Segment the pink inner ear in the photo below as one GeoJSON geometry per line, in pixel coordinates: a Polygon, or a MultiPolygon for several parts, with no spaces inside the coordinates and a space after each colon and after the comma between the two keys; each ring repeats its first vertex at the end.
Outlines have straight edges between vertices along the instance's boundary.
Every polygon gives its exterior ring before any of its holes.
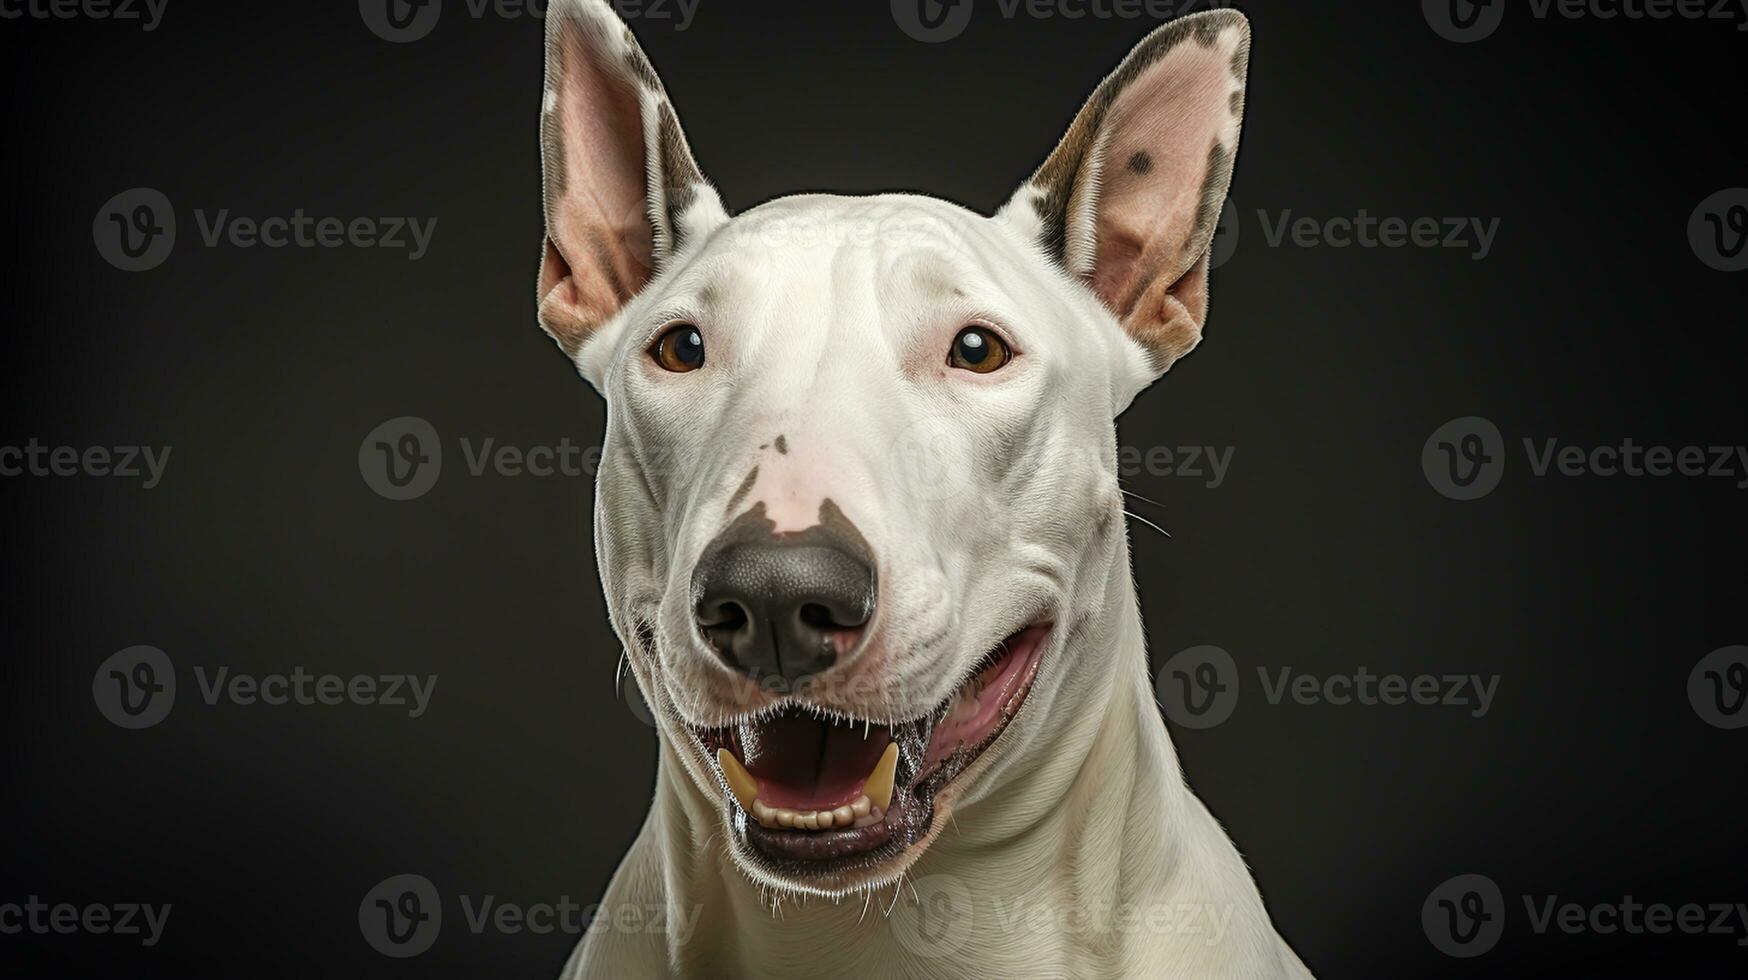
{"type": "Polygon", "coordinates": [[[1146,290],[1163,275],[1174,282],[1188,272],[1199,256],[1187,253],[1201,208],[1212,148],[1222,144],[1228,153],[1236,149],[1236,120],[1230,94],[1234,87],[1231,51],[1221,44],[1208,47],[1186,40],[1122,91],[1113,104],[1102,129],[1105,135],[1095,235],[1097,253],[1091,286],[1120,317],[1126,317],[1146,290]]]}
{"type": "MultiPolygon", "coordinates": [[[[562,66],[557,96],[564,186],[552,205],[551,227],[559,255],[570,276],[570,285],[551,299],[574,308],[572,315],[591,328],[612,315],[649,280],[653,263],[653,236],[648,219],[645,147],[638,87],[615,65],[603,63],[601,53],[589,50],[586,39],[573,32],[561,42],[562,66]]],[[[549,260],[543,280],[561,281],[549,260]]]]}

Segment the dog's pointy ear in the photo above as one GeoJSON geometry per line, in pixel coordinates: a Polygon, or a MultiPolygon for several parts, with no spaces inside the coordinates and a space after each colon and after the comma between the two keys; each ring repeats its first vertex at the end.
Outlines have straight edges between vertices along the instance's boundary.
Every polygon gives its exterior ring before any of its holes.
{"type": "Polygon", "coordinates": [[[1228,189],[1239,138],[1251,37],[1248,21],[1236,11],[1221,9],[1168,22],[1145,39],[1097,89],[1054,152],[1000,213],[1097,294],[1147,356],[1147,382],[1159,376],[1200,342],[1208,307],[1209,251],[1228,189]]]}
{"type": "Polygon", "coordinates": [[[661,82],[628,27],[613,12],[607,0],[551,0],[546,19],[546,73],[541,125],[546,236],[538,290],[540,324],[598,386],[600,366],[584,353],[604,325],[683,250],[728,219],[719,197],[697,166],[661,82]]]}

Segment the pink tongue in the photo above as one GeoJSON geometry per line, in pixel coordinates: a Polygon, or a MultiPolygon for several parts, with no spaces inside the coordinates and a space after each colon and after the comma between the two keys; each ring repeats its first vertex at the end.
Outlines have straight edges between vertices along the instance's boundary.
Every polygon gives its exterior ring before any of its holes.
{"type": "Polygon", "coordinates": [[[865,738],[863,726],[823,721],[792,710],[770,720],[740,726],[737,730],[741,759],[758,784],[760,800],[767,806],[800,810],[830,809],[854,802],[891,738],[886,726],[870,725],[865,738]]]}
{"type": "Polygon", "coordinates": [[[1043,642],[1049,632],[1049,625],[1039,625],[1027,629],[1005,641],[1002,652],[994,664],[986,668],[970,682],[974,686],[981,682],[983,690],[976,698],[974,713],[956,704],[934,730],[922,767],[924,773],[962,747],[976,746],[999,726],[1010,701],[1030,680],[1043,642]]]}

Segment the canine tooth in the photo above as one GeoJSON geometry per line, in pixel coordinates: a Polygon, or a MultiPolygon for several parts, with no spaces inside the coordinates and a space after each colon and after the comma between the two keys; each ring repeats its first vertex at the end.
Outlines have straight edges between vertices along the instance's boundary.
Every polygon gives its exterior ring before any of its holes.
{"type": "Polygon", "coordinates": [[[717,758],[720,767],[731,791],[743,810],[751,812],[753,803],[758,795],[757,783],[740,762],[727,748],[719,748],[717,758]]]}
{"type": "Polygon", "coordinates": [[[894,786],[898,753],[897,743],[889,743],[862,790],[874,806],[883,810],[889,805],[894,786]]]}
{"type": "Polygon", "coordinates": [[[872,805],[871,801],[868,796],[862,795],[850,805],[850,809],[854,817],[859,818],[869,815],[872,805]]]}
{"type": "Polygon", "coordinates": [[[840,826],[847,827],[854,821],[855,816],[849,805],[844,805],[836,808],[832,811],[834,826],[840,826]]]}

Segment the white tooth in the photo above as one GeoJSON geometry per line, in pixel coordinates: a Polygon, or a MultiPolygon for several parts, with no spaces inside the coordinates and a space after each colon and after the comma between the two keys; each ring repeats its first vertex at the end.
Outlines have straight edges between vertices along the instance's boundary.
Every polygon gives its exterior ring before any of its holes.
{"type": "Polygon", "coordinates": [[[855,816],[850,806],[844,805],[836,808],[832,813],[834,826],[847,827],[854,821],[855,816]]]}
{"type": "Polygon", "coordinates": [[[772,821],[772,816],[770,808],[763,803],[762,800],[754,799],[752,806],[752,815],[760,824],[768,826],[772,821]]]}
{"type": "Polygon", "coordinates": [[[797,826],[801,829],[812,831],[818,829],[817,815],[814,813],[799,814],[796,819],[797,826]]]}
{"type": "Polygon", "coordinates": [[[777,823],[779,827],[789,828],[794,826],[794,818],[795,814],[791,811],[786,809],[777,809],[774,815],[777,823]]]}
{"type": "Polygon", "coordinates": [[[862,795],[850,805],[853,816],[859,818],[869,815],[872,805],[870,800],[866,795],[862,795]]]}
{"type": "Polygon", "coordinates": [[[816,813],[820,829],[829,829],[835,825],[835,812],[830,810],[823,810],[816,813]]]}

